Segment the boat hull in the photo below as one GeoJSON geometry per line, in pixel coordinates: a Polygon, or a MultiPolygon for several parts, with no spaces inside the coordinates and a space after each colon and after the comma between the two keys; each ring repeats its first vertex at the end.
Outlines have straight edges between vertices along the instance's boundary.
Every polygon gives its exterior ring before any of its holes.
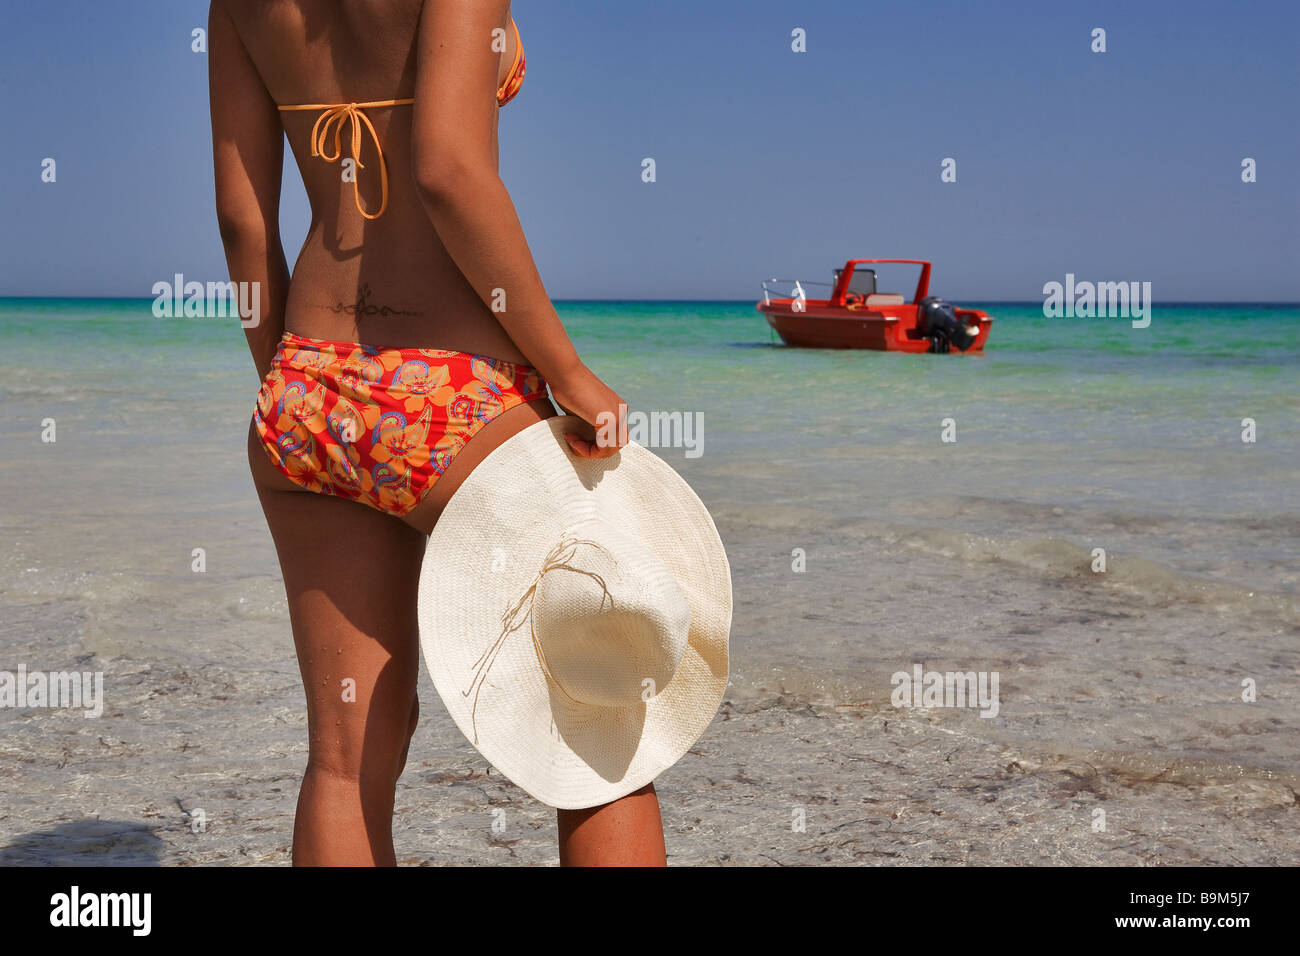
{"type": "MultiPolygon", "coordinates": [[[[859,349],[924,353],[929,351],[932,343],[917,332],[917,309],[915,305],[886,306],[873,309],[833,306],[822,300],[807,300],[804,308],[796,310],[792,299],[773,299],[756,306],[786,345],[797,347],[841,349],[859,349]]],[[[958,319],[978,328],[978,333],[968,352],[981,352],[991,329],[992,318],[981,310],[955,309],[958,319]]]]}

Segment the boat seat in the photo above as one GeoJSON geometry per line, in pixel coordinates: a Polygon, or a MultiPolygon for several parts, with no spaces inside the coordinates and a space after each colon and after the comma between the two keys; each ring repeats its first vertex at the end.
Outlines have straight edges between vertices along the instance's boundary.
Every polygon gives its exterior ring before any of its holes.
{"type": "Polygon", "coordinates": [[[892,306],[903,305],[905,300],[903,295],[894,293],[875,293],[867,296],[864,303],[865,307],[892,306]]]}

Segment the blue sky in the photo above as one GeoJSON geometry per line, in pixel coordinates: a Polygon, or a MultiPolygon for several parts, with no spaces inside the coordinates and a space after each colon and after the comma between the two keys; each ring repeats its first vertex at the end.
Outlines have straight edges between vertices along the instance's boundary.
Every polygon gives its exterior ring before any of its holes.
{"type": "MultiPolygon", "coordinates": [[[[1300,7],[1294,0],[995,3],[730,0],[515,0],[515,12],[529,55],[525,88],[502,113],[502,170],[552,298],[755,299],[762,279],[775,275],[822,279],[849,257],[917,257],[935,260],[933,292],[957,300],[1036,300],[1051,280],[1150,281],[1156,301],[1300,301],[1300,134],[1296,120],[1300,7]],[[1242,158],[1257,160],[1258,182],[1241,183],[1242,158]],[[1094,27],[1107,30],[1107,53],[1089,51],[1094,27]],[[957,160],[957,183],[939,181],[944,157],[957,160]],[[806,29],[808,53],[792,53],[790,33],[806,29]],[[657,161],[657,183],[640,181],[645,156],[657,161]]],[[[10,10],[0,40],[4,150],[0,152],[0,295],[150,295],[151,284],[179,272],[203,282],[225,276],[213,209],[205,57],[190,52],[190,29],[206,22],[206,1],[52,2],[10,10]],[[58,183],[39,180],[44,157],[58,160],[58,183]]],[[[309,214],[297,171],[287,153],[282,229],[291,263],[305,233],[309,214]]]]}

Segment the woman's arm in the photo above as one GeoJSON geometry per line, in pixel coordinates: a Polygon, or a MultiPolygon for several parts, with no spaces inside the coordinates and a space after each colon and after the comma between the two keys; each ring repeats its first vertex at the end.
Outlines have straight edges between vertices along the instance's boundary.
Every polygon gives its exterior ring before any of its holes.
{"type": "MultiPolygon", "coordinates": [[[[619,420],[621,399],[581,362],[542,284],[512,201],[497,172],[494,145],[498,108],[496,100],[499,53],[492,50],[492,31],[508,25],[509,0],[425,0],[420,23],[412,139],[412,168],[421,200],[449,255],[530,363],[547,379],[557,403],[594,426],[603,412],[619,420]]],[[[603,458],[616,452],[619,441],[597,448],[590,435],[573,435],[567,440],[578,454],[603,458]]]]}
{"type": "Polygon", "coordinates": [[[217,218],[231,280],[258,289],[259,324],[244,331],[260,377],[266,376],[284,328],[284,309],[290,277],[279,233],[279,203],[283,161],[283,133],[276,106],[246,51],[221,0],[212,0],[209,15],[209,77],[217,218]]]}

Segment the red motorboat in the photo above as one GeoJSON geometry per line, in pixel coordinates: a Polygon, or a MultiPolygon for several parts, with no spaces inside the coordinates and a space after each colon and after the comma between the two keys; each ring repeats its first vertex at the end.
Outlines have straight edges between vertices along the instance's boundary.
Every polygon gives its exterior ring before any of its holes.
{"type": "Polygon", "coordinates": [[[845,348],[916,352],[981,351],[990,333],[992,318],[982,310],[958,308],[941,299],[929,296],[930,261],[905,259],[855,259],[835,271],[834,283],[802,282],[798,280],[771,279],[763,283],[764,300],[756,306],[784,342],[791,346],[818,348],[845,348]],[[910,303],[899,293],[877,291],[877,263],[920,266],[919,277],[910,303]],[[828,285],[832,289],[828,299],[808,299],[803,285],[828,285]],[[774,293],[769,284],[794,284],[785,295],[774,293]]]}

